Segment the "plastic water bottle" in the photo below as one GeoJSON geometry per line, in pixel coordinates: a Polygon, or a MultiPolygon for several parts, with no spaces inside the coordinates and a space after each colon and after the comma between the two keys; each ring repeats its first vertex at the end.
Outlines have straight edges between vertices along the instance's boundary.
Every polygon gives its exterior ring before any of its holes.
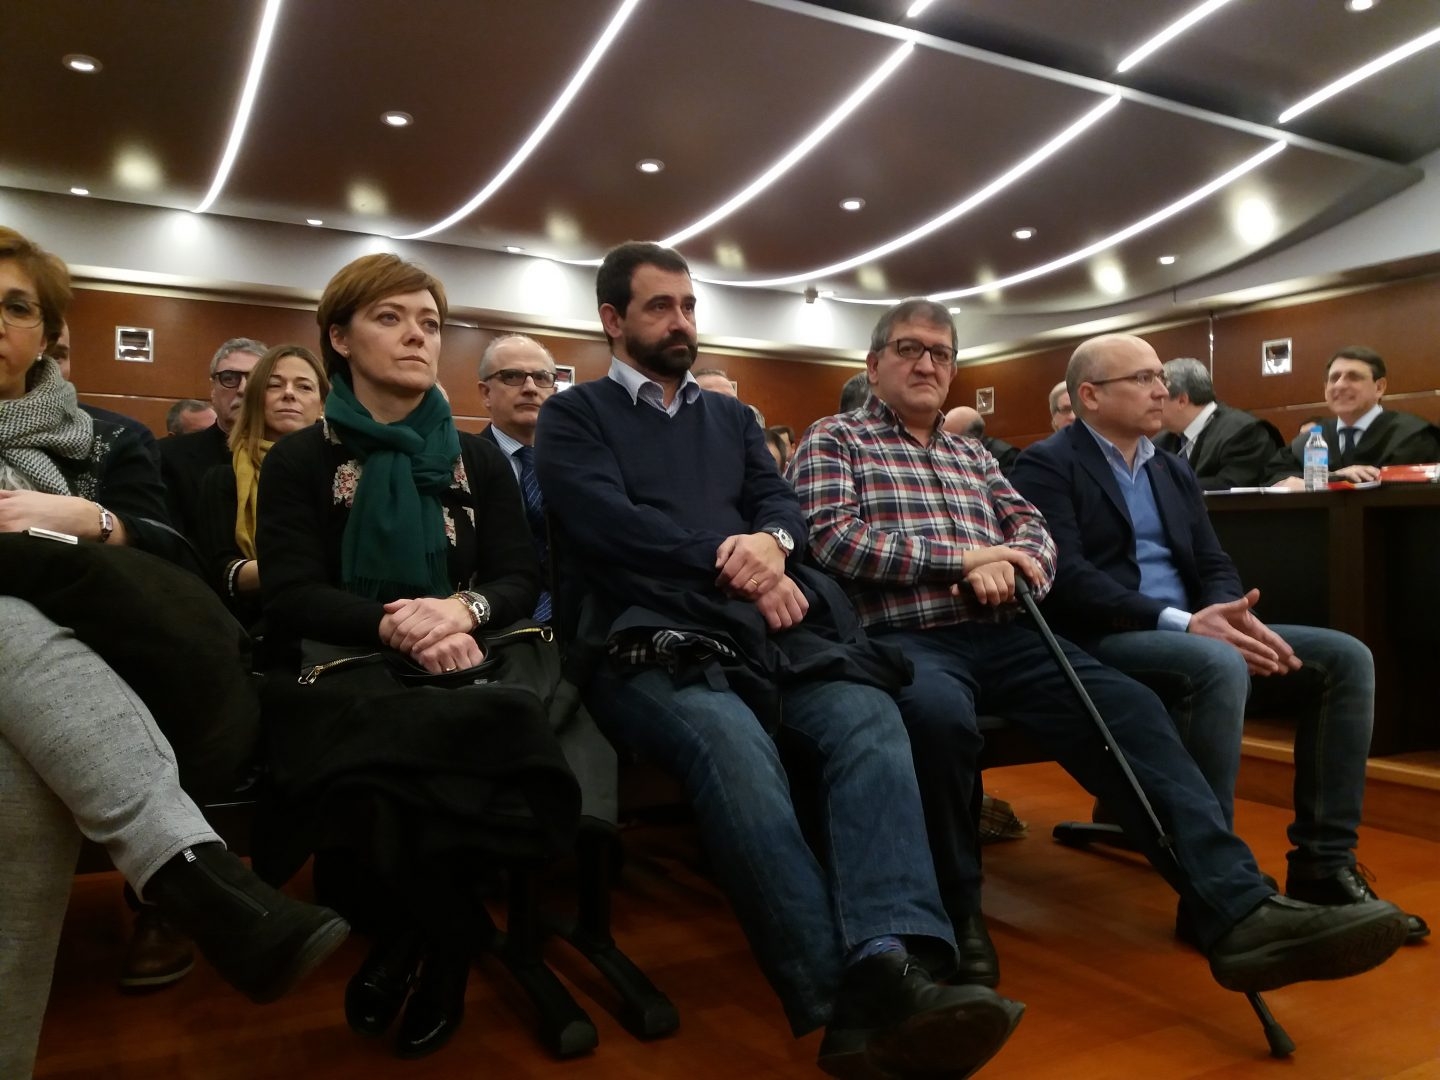
{"type": "Polygon", "coordinates": [[[1304,490],[1309,491],[1322,491],[1327,489],[1329,479],[1328,456],[1328,447],[1320,428],[1316,427],[1311,432],[1305,444],[1303,453],[1304,471],[1304,490]]]}

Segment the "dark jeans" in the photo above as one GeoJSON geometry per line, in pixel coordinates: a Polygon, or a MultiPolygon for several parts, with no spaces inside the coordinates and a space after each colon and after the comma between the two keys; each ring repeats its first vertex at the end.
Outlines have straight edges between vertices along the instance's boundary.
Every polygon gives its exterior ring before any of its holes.
{"type": "Polygon", "coordinates": [[[902,715],[909,730],[937,875],[947,909],[955,917],[979,909],[978,843],[971,807],[981,740],[976,723],[976,709],[1005,716],[1048,750],[1085,789],[1111,806],[1125,829],[1191,908],[1202,941],[1208,945],[1270,895],[1247,846],[1228,829],[1219,803],[1184,746],[1159,699],[1141,684],[1103,665],[1074,645],[1061,643],[1172,840],[1180,868],[1159,845],[1143,808],[1037,632],[1025,624],[966,623],[941,629],[871,633],[900,646],[915,665],[915,681],[899,694],[902,715]]]}
{"type": "Polygon", "coordinates": [[[856,945],[883,934],[902,935],[933,971],[954,967],[953,933],[943,911],[925,842],[924,823],[906,731],[889,693],[850,682],[810,682],[785,691],[780,738],[818,778],[820,860],[803,837],[776,743],[735,693],[701,684],[677,687],[667,671],[652,669],[623,679],[607,673],[590,684],[586,702],[603,730],[620,744],[633,749],[680,779],[690,798],[719,883],[728,896],[761,967],[780,998],[794,1033],[801,1035],[828,1022],[844,959],[856,945]]]}

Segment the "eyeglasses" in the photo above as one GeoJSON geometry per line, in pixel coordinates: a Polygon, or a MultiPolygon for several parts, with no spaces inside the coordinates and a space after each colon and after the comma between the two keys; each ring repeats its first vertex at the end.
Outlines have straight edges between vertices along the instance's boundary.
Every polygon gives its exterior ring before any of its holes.
{"type": "Polygon", "coordinates": [[[20,329],[34,328],[43,321],[43,311],[39,304],[20,296],[12,296],[5,299],[0,306],[0,320],[7,325],[20,329]]]}
{"type": "Polygon", "coordinates": [[[918,362],[925,353],[929,353],[933,362],[938,365],[948,365],[953,363],[956,354],[953,347],[942,345],[926,345],[917,339],[899,338],[886,343],[886,347],[892,347],[900,358],[910,362],[918,362]]]}
{"type": "Polygon", "coordinates": [[[513,369],[503,369],[493,373],[481,381],[500,380],[505,386],[516,387],[523,386],[527,378],[533,380],[537,388],[546,389],[554,387],[558,379],[554,372],[546,371],[525,371],[513,369]]]}
{"type": "Polygon", "coordinates": [[[233,368],[214,372],[211,377],[213,381],[217,382],[226,389],[236,389],[246,382],[249,376],[248,372],[240,371],[233,368]]]}
{"type": "Polygon", "coordinates": [[[1112,383],[1127,381],[1131,382],[1143,389],[1149,389],[1158,382],[1163,387],[1168,389],[1169,383],[1168,378],[1164,372],[1152,369],[1146,369],[1131,374],[1099,380],[1085,380],[1092,385],[1100,386],[1112,383]]]}

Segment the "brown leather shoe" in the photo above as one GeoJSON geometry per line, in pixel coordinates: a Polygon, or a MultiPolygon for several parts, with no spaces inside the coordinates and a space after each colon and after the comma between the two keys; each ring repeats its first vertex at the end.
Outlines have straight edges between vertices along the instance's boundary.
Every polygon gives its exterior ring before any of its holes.
{"type": "Polygon", "coordinates": [[[190,939],[168,921],[154,907],[142,906],[137,914],[132,937],[123,962],[118,982],[122,992],[142,992],[164,988],[182,979],[194,967],[194,947],[190,939]]]}

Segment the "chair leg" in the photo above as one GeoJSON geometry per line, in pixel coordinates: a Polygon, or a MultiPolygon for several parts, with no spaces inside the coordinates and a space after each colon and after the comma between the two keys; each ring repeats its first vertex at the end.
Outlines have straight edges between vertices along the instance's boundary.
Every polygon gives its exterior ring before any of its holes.
{"type": "Polygon", "coordinates": [[[557,1058],[568,1058],[589,1052],[598,1045],[598,1032],[588,1015],[545,963],[542,954],[543,934],[538,913],[538,901],[534,874],[527,869],[515,868],[510,871],[510,888],[506,931],[493,930],[491,948],[506,966],[536,1007],[538,1015],[537,1038],[557,1058]]]}

